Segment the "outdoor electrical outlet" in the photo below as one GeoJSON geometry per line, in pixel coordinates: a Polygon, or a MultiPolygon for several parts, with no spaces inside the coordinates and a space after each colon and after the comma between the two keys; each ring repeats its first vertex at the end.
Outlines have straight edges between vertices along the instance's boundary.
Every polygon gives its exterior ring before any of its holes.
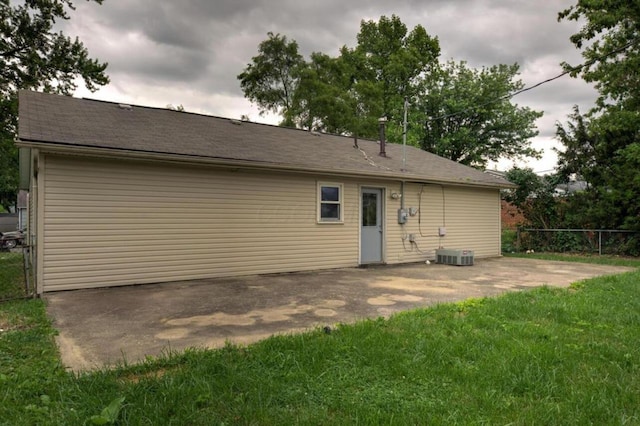
{"type": "Polygon", "coordinates": [[[409,242],[415,242],[415,234],[408,234],[408,238],[409,242]]]}

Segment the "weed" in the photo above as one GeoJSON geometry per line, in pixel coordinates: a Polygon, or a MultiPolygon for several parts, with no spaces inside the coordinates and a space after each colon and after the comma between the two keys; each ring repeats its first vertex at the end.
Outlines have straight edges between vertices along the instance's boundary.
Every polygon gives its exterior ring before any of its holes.
{"type": "Polygon", "coordinates": [[[123,404],[125,400],[125,397],[117,397],[111,401],[109,405],[104,408],[99,415],[95,415],[91,416],[89,420],[92,424],[97,425],[108,425],[115,424],[119,416],[123,404]]]}

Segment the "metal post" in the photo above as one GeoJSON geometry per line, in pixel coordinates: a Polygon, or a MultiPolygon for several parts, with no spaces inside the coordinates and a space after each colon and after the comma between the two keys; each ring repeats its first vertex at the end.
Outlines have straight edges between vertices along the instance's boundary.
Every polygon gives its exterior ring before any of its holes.
{"type": "Polygon", "coordinates": [[[602,232],[600,229],[598,232],[599,237],[598,240],[598,248],[599,256],[603,255],[602,254],[602,232]]]}
{"type": "Polygon", "coordinates": [[[408,99],[409,98],[405,97],[404,102],[404,109],[403,132],[403,154],[402,171],[406,171],[406,153],[407,131],[407,121],[408,103],[408,99]]]}

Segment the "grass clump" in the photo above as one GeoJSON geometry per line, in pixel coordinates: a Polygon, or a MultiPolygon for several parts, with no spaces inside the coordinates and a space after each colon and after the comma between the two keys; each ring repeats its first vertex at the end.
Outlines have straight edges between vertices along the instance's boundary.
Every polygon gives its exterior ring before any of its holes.
{"type": "Polygon", "coordinates": [[[475,299],[402,313],[387,319],[379,318],[333,328],[286,336],[276,336],[246,347],[230,345],[218,350],[191,349],[181,354],[170,354],[141,364],[77,375],[66,373],[59,363],[52,338],[55,333],[46,318],[41,301],[21,301],[0,307],[24,326],[1,334],[0,424],[88,424],[105,419],[114,424],[532,424],[640,424],[640,294],[638,290],[640,271],[625,274],[582,281],[567,289],[543,288],[491,298],[475,299]]]}
{"type": "Polygon", "coordinates": [[[61,387],[67,387],[73,383],[71,377],[60,364],[59,355],[53,339],[55,332],[46,315],[44,303],[40,300],[4,302],[0,304],[0,424],[47,424],[52,417],[53,412],[59,408],[55,402],[55,395],[59,394],[61,387]]]}

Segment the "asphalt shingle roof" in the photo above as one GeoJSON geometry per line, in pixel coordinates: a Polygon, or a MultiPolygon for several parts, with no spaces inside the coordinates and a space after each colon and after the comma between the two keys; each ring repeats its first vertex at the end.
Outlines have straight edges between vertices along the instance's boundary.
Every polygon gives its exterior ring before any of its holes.
{"type": "Polygon", "coordinates": [[[154,154],[161,154],[219,161],[231,160],[261,167],[295,169],[334,174],[365,175],[424,182],[434,182],[495,187],[512,186],[509,182],[501,178],[460,164],[410,146],[406,146],[406,170],[402,167],[403,147],[399,144],[386,143],[386,157],[379,156],[379,142],[359,139],[357,148],[352,137],[312,133],[306,131],[157,108],[134,106],[22,90],[19,94],[19,140],[22,145],[57,146],[71,147],[78,150],[93,148],[154,154]]]}

